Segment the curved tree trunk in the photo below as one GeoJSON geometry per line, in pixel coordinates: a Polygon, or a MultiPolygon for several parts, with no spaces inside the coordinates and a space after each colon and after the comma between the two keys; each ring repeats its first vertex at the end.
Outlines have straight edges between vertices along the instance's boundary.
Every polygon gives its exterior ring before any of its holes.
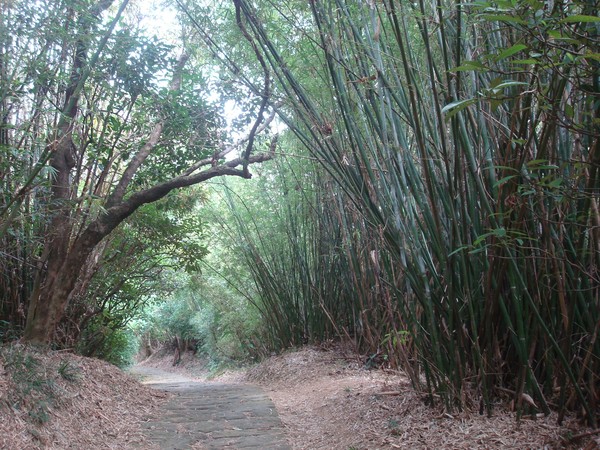
{"type": "Polygon", "coordinates": [[[69,297],[75,286],[81,269],[96,245],[89,245],[82,248],[73,248],[62,261],[50,258],[48,262],[48,267],[43,284],[31,300],[23,340],[35,344],[45,344],[51,341],[57,325],[63,316],[68,304],[69,297]]]}
{"type": "MultiPolygon", "coordinates": [[[[79,38],[77,42],[69,86],[65,93],[65,102],[54,134],[48,141],[48,149],[51,153],[51,164],[55,171],[52,189],[53,216],[46,235],[46,243],[38,276],[30,300],[23,341],[36,344],[47,344],[52,341],[57,327],[66,310],[82,269],[98,244],[128,217],[144,204],[157,201],[173,190],[197,184],[215,177],[226,176],[252,177],[247,169],[249,164],[266,161],[273,157],[276,138],[272,141],[270,153],[251,156],[254,135],[261,130],[256,125],[246,140],[247,145],[242,157],[216,165],[232,148],[227,148],[213,157],[197,161],[181,174],[167,181],[133,193],[129,192],[130,185],[139,169],[158,144],[164,127],[164,119],[157,120],[146,143],[139,148],[120,177],[115,187],[104,203],[105,212],[92,222],[77,237],[73,236],[72,228],[77,221],[76,212],[72,207],[72,200],[76,194],[77,181],[72,179],[72,170],[81,156],[72,139],[73,125],[78,112],[79,99],[92,65],[96,62],[128,0],[123,0],[116,16],[89,62],[87,58],[91,22],[115,0],[99,0],[80,20],[79,38]]],[[[189,56],[182,54],[173,74],[170,89],[175,92],[181,88],[182,71],[189,56]]],[[[265,127],[273,116],[263,122],[265,127]]],[[[256,123],[263,120],[261,115],[256,123]]]]}
{"type": "MultiPolygon", "coordinates": [[[[142,205],[159,200],[175,189],[191,186],[216,177],[225,176],[237,176],[250,179],[251,175],[243,168],[239,169],[235,167],[262,162],[272,159],[274,142],[270,153],[254,155],[249,158],[241,157],[188,176],[183,175],[131,195],[125,200],[111,207],[87,227],[66,252],[52,252],[48,255],[46,276],[39,289],[32,296],[23,340],[34,344],[46,344],[52,341],[53,334],[67,307],[81,270],[97,245],[119,225],[142,205]]],[[[204,163],[210,165],[213,158],[208,158],[204,163]]]]}
{"type": "MultiPolygon", "coordinates": [[[[89,49],[89,35],[102,13],[110,7],[115,0],[99,0],[86,11],[79,11],[79,17],[76,28],[77,36],[69,83],[65,91],[65,97],[59,121],[54,131],[48,138],[47,151],[51,156],[49,162],[54,171],[51,191],[50,210],[52,218],[48,228],[42,263],[36,277],[35,288],[30,298],[25,331],[24,340],[34,343],[47,342],[48,324],[55,323],[57,317],[62,316],[66,302],[62,305],[53,298],[63,298],[73,289],[80,269],[88,256],[75,258],[76,254],[69,250],[72,226],[71,212],[69,205],[74,189],[71,173],[76,164],[78,150],[74,144],[72,135],[74,123],[79,109],[79,99],[90,72],[87,60],[89,49]]],[[[92,58],[91,65],[97,59],[114,27],[129,0],[124,0],[115,19],[105,34],[104,38],[92,58]]]]}

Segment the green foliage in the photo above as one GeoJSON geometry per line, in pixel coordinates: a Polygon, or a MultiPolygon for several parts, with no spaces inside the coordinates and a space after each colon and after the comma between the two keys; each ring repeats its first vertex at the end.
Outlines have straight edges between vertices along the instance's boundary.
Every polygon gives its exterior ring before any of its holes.
{"type": "MultiPolygon", "coordinates": [[[[514,391],[517,405],[525,392],[548,414],[550,398],[559,406],[561,421],[566,411],[583,405],[585,419],[596,424],[598,385],[590,382],[598,371],[598,294],[597,201],[599,171],[581,169],[598,165],[600,129],[598,102],[597,3],[577,2],[552,7],[537,1],[456,3],[452,2],[310,2],[311,14],[284,9],[276,2],[238,2],[247,27],[265,54],[287,102],[281,113],[292,131],[330,176],[319,178],[319,191],[333,180],[338,187],[314,204],[319,217],[309,219],[313,224],[328,221],[333,243],[326,254],[347,265],[336,273],[343,286],[357,295],[340,296],[340,291],[331,291],[348,308],[339,335],[355,332],[374,356],[386,345],[390,356],[408,372],[413,382],[428,392],[432,404],[438,396],[450,410],[472,395],[491,412],[497,385],[514,391]],[[301,36],[311,63],[300,68],[288,47],[295,36],[301,36]],[[278,26],[270,28],[275,14],[278,26]]],[[[238,220],[239,236],[250,237],[247,262],[264,297],[276,291],[268,308],[283,329],[301,323],[292,312],[319,308],[328,296],[301,296],[291,281],[300,271],[282,261],[305,262],[300,251],[292,258],[281,256],[297,242],[298,225],[284,219],[287,241],[252,229],[245,220],[238,220]],[[278,252],[260,240],[277,240],[278,252]]],[[[303,284],[314,290],[319,285],[306,276],[303,284]]]]}
{"type": "Polygon", "coordinates": [[[147,252],[156,256],[163,262],[163,266],[176,266],[190,272],[196,272],[200,270],[199,264],[207,254],[204,231],[204,224],[195,210],[200,203],[205,200],[205,195],[201,189],[190,189],[185,192],[177,192],[168,196],[162,201],[146,205],[135,214],[127,232],[126,241],[137,240],[136,248],[143,248],[147,252]]]}
{"type": "MultiPolygon", "coordinates": [[[[290,128],[279,144],[288,154],[242,190],[235,182],[215,190],[224,202],[202,217],[210,226],[210,258],[205,223],[192,213],[201,194],[177,195],[139,210],[91,256],[73,298],[63,333],[65,346],[79,339],[81,351],[123,364],[131,353],[125,326],[151,302],[155,303],[136,324],[136,333],[167,341],[172,338],[192,342],[213,359],[250,358],[275,348],[341,336],[353,340],[360,351],[404,368],[416,386],[449,409],[480,402],[490,414],[499,388],[515,392],[516,405],[528,394],[545,414],[557,404],[561,420],[567,410],[579,410],[591,424],[596,425],[600,358],[599,253],[600,131],[600,58],[597,2],[546,3],[535,0],[456,2],[311,2],[239,1],[206,6],[180,1],[186,22],[211,49],[214,60],[204,72],[197,67],[182,75],[182,89],[169,90],[158,80],[165,65],[172,64],[169,47],[132,26],[120,26],[92,69],[80,96],[80,113],[72,123],[74,163],[72,196],[52,203],[50,185],[58,170],[46,168],[52,154],[47,131],[58,118],[72,74],[70,57],[85,43],[100,42],[100,21],[85,15],[86,2],[71,6],[68,15],[46,2],[16,1],[4,6],[0,34],[0,245],[2,274],[0,315],[4,340],[18,333],[45,254],[43,237],[54,211],[67,207],[73,218],[64,237],[67,248],[89,223],[104,214],[104,199],[160,119],[163,129],[161,139],[134,179],[132,187],[145,187],[183,172],[200,159],[210,157],[221,143],[219,108],[205,99],[208,86],[247,109],[234,123],[248,125],[262,88],[263,69],[255,64],[256,48],[269,64],[280,119],[290,128]],[[235,20],[236,7],[256,46],[245,39],[235,20]],[[172,274],[179,267],[188,274],[172,274]]],[[[33,374],[35,364],[23,360],[22,366],[33,374]]]]}
{"type": "Polygon", "coordinates": [[[164,329],[165,335],[169,338],[177,336],[185,340],[196,339],[199,337],[195,328],[191,323],[191,319],[197,311],[197,306],[195,294],[186,290],[178,290],[167,300],[162,302],[156,313],[156,318],[160,328],[164,329]]]}
{"type": "Polygon", "coordinates": [[[78,367],[70,361],[66,360],[62,360],[59,364],[57,371],[60,376],[64,379],[70,382],[74,382],[80,379],[82,375],[81,376],[81,371],[79,367],[78,367]]]}
{"type": "MultiPolygon", "coordinates": [[[[238,183],[224,183],[222,189],[215,189],[228,209],[213,213],[232,250],[251,277],[259,293],[255,302],[269,330],[269,347],[278,349],[310,342],[316,342],[330,338],[347,325],[353,298],[352,289],[344,290],[343,281],[337,276],[345,261],[329,253],[336,247],[342,245],[338,229],[319,219],[319,201],[329,194],[315,189],[320,180],[319,168],[305,162],[289,160],[265,166],[259,178],[242,186],[238,183]]],[[[299,150],[283,139],[280,145],[293,152],[299,150]]]]}
{"type": "Polygon", "coordinates": [[[217,365],[230,362],[239,363],[254,360],[263,355],[266,348],[261,346],[261,340],[264,333],[261,319],[254,307],[238,297],[229,292],[224,284],[213,278],[210,282],[210,288],[204,289],[206,297],[211,299],[196,311],[190,321],[196,331],[200,346],[199,350],[217,365]]]}
{"type": "Polygon", "coordinates": [[[172,46],[162,42],[155,36],[147,36],[139,29],[126,27],[116,31],[109,43],[109,57],[101,61],[94,73],[100,83],[108,77],[112,78],[117,88],[130,97],[134,99],[141,95],[148,95],[156,91],[156,74],[173,64],[172,51],[172,46]]]}
{"type": "MultiPolygon", "coordinates": [[[[48,286],[43,279],[53,266],[49,261],[75,254],[73,243],[80,243],[87,227],[108,213],[107,201],[135,156],[150,143],[150,151],[138,160],[142,166],[127,184],[125,199],[137,188],[146,188],[179,175],[203,159],[213,155],[221,140],[222,121],[215,106],[207,100],[207,81],[199,68],[203,54],[192,51],[184,72],[174,58],[174,48],[141,27],[141,16],[127,12],[117,20],[105,2],[77,2],[60,9],[59,5],[44,1],[32,4],[19,0],[3,3],[0,24],[0,186],[0,248],[2,273],[9,274],[0,279],[0,320],[8,322],[16,332],[23,328],[30,301],[35,302],[38,286],[48,286]],[[64,165],[57,156],[67,128],[68,154],[64,165]],[[169,85],[164,80],[176,71],[177,75],[169,85]],[[61,251],[50,251],[50,247],[65,245],[61,251]]],[[[110,329],[122,328],[160,282],[159,273],[175,264],[189,271],[198,271],[198,262],[206,253],[198,217],[184,214],[203,196],[196,190],[187,194],[175,193],[160,205],[149,205],[130,218],[112,235],[95,248],[83,267],[65,319],[57,336],[57,345],[73,346],[84,326],[102,313],[110,311],[110,329]]],[[[78,276],[72,269],[58,277],[78,276]]]]}
{"type": "Polygon", "coordinates": [[[107,315],[103,314],[95,317],[88,323],[78,340],[76,350],[80,354],[91,357],[95,357],[103,360],[122,368],[126,367],[132,364],[135,355],[138,351],[138,344],[132,332],[125,328],[123,325],[115,326],[107,315]]]}
{"type": "Polygon", "coordinates": [[[73,299],[67,312],[68,320],[64,320],[61,329],[65,345],[76,347],[81,354],[101,358],[122,367],[130,363],[137,348],[130,340],[136,341],[128,330],[128,324],[144,313],[144,308],[156,298],[169,295],[180,283],[172,271],[184,271],[195,274],[207,252],[202,222],[194,210],[204,196],[200,190],[192,190],[173,193],[163,200],[143,207],[107,239],[98,260],[98,266],[85,291],[73,299]]]}
{"type": "Polygon", "coordinates": [[[19,335],[19,331],[15,329],[15,325],[7,321],[0,320],[0,342],[4,343],[7,342],[11,342],[17,339],[19,335]]]}
{"type": "Polygon", "coordinates": [[[146,186],[164,181],[180,174],[195,163],[211,156],[217,152],[223,126],[223,119],[219,116],[217,107],[205,100],[207,83],[198,68],[196,73],[192,69],[183,75],[185,85],[187,89],[174,92],[166,88],[160,90],[152,99],[148,99],[145,103],[144,115],[149,109],[154,116],[165,119],[160,145],[148,158],[134,180],[137,186],[146,186]]]}
{"type": "Polygon", "coordinates": [[[192,350],[209,359],[210,364],[215,368],[228,363],[238,364],[256,358],[267,350],[262,343],[262,322],[254,307],[232,289],[221,279],[215,276],[202,275],[201,277],[191,277],[182,283],[179,288],[147,308],[143,317],[133,322],[130,327],[135,333],[139,340],[165,344],[170,347],[175,341],[184,347],[179,350],[192,350]]]}

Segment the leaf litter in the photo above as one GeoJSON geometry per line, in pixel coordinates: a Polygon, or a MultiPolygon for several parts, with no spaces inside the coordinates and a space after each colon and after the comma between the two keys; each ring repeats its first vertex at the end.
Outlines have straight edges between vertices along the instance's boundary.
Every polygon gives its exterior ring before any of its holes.
{"type": "Polygon", "coordinates": [[[593,432],[581,440],[569,441],[569,437],[585,434],[586,430],[573,417],[566,420],[558,427],[556,414],[517,421],[515,412],[511,411],[508,405],[497,405],[491,418],[479,414],[479,410],[466,410],[456,413],[426,405],[423,394],[415,391],[407,377],[398,371],[365,369],[364,363],[350,352],[338,347],[323,349],[311,347],[269,358],[247,372],[247,380],[261,384],[271,396],[288,431],[293,449],[491,449],[523,449],[600,448],[598,435],[593,432]]]}
{"type": "Polygon", "coordinates": [[[41,352],[19,345],[3,346],[0,355],[0,449],[81,449],[144,448],[146,443],[141,424],[166,400],[166,395],[142,385],[117,367],[100,360],[78,356],[67,352],[41,352]]]}
{"type": "MultiPolygon", "coordinates": [[[[211,378],[212,382],[246,382],[260,385],[273,400],[294,449],[479,449],[497,448],[502,449],[600,449],[598,430],[583,428],[575,418],[568,418],[558,427],[556,415],[517,419],[509,404],[497,404],[491,419],[475,410],[452,412],[426,405],[423,394],[416,392],[405,375],[395,370],[367,370],[361,359],[339,345],[324,347],[306,347],[272,356],[248,369],[223,373],[211,378]]],[[[160,407],[167,399],[166,395],[142,385],[116,367],[101,361],[62,352],[34,353],[41,372],[50,379],[56,400],[46,403],[47,421],[32,420],[31,407],[41,399],[32,392],[26,402],[17,402],[15,382],[11,375],[10,361],[3,350],[0,360],[0,448],[13,449],[121,448],[150,448],[141,427],[146,419],[160,413],[160,407]]],[[[187,354],[181,365],[173,367],[169,356],[152,358],[142,364],[165,368],[204,380],[209,378],[206,362],[187,354]]]]}

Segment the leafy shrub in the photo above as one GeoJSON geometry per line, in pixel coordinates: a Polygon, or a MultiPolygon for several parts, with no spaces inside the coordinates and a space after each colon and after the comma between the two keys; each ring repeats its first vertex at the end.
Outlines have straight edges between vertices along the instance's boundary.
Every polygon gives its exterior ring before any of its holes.
{"type": "Polygon", "coordinates": [[[10,342],[15,340],[19,338],[21,334],[22,330],[16,327],[16,325],[4,320],[0,320],[0,342],[10,342]]]}
{"type": "Polygon", "coordinates": [[[262,354],[261,347],[255,344],[260,340],[262,324],[258,315],[250,308],[232,308],[221,303],[206,305],[197,312],[190,321],[196,330],[200,338],[202,352],[212,360],[224,362],[229,361],[235,361],[242,362],[255,359],[262,354]]]}
{"type": "Polygon", "coordinates": [[[105,316],[99,316],[90,322],[83,332],[76,348],[77,352],[85,356],[98,358],[122,368],[131,364],[138,349],[138,342],[131,330],[127,328],[112,327],[109,319],[105,316]]]}
{"type": "Polygon", "coordinates": [[[256,309],[243,298],[230,290],[221,280],[205,276],[200,283],[190,277],[187,284],[159,303],[148,309],[143,319],[134,322],[132,328],[140,341],[148,342],[157,340],[168,346],[175,341],[188,348],[192,346],[204,356],[208,358],[210,366],[217,368],[225,364],[236,363],[253,360],[266,352],[261,344],[263,331],[263,323],[256,309]]]}
{"type": "Polygon", "coordinates": [[[81,377],[81,370],[71,362],[67,360],[62,360],[58,367],[58,374],[65,380],[73,382],[79,380],[81,377]]]}

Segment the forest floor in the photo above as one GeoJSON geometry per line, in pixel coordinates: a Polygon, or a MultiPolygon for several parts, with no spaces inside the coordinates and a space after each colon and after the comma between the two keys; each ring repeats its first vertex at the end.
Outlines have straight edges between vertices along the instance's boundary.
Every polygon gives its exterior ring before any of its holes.
{"type": "MultiPolygon", "coordinates": [[[[248,369],[223,373],[211,379],[210,384],[255,384],[264,390],[277,408],[292,449],[452,449],[527,448],[550,449],[600,448],[599,430],[584,429],[573,419],[568,419],[558,427],[556,415],[525,417],[518,422],[508,403],[497,405],[491,418],[474,411],[450,412],[425,405],[423,394],[415,391],[405,376],[397,371],[365,370],[363,362],[338,347],[324,349],[309,347],[271,357],[248,369]]],[[[4,348],[0,354],[0,449],[49,449],[152,448],[144,428],[150,418],[160,416],[171,395],[140,384],[133,377],[106,363],[65,353],[30,354],[22,349],[4,348]]],[[[180,365],[172,368],[172,357],[152,358],[141,365],[178,373],[204,383],[209,377],[206,363],[187,354],[180,365]]]]}
{"type": "MultiPolygon", "coordinates": [[[[496,405],[493,416],[480,415],[478,410],[448,413],[441,408],[431,408],[425,404],[423,394],[415,391],[406,377],[398,371],[386,370],[367,370],[359,359],[349,351],[336,346],[326,349],[307,347],[271,357],[249,369],[225,372],[211,381],[249,383],[256,384],[263,388],[275,404],[292,448],[311,450],[392,449],[396,448],[407,449],[593,449],[600,448],[599,434],[592,434],[573,419],[564,420],[563,426],[557,426],[557,415],[526,417],[517,422],[515,413],[511,411],[509,403],[496,405]]],[[[172,357],[152,358],[143,364],[206,380],[207,372],[205,362],[188,354],[177,367],[172,367],[172,357]]]]}

